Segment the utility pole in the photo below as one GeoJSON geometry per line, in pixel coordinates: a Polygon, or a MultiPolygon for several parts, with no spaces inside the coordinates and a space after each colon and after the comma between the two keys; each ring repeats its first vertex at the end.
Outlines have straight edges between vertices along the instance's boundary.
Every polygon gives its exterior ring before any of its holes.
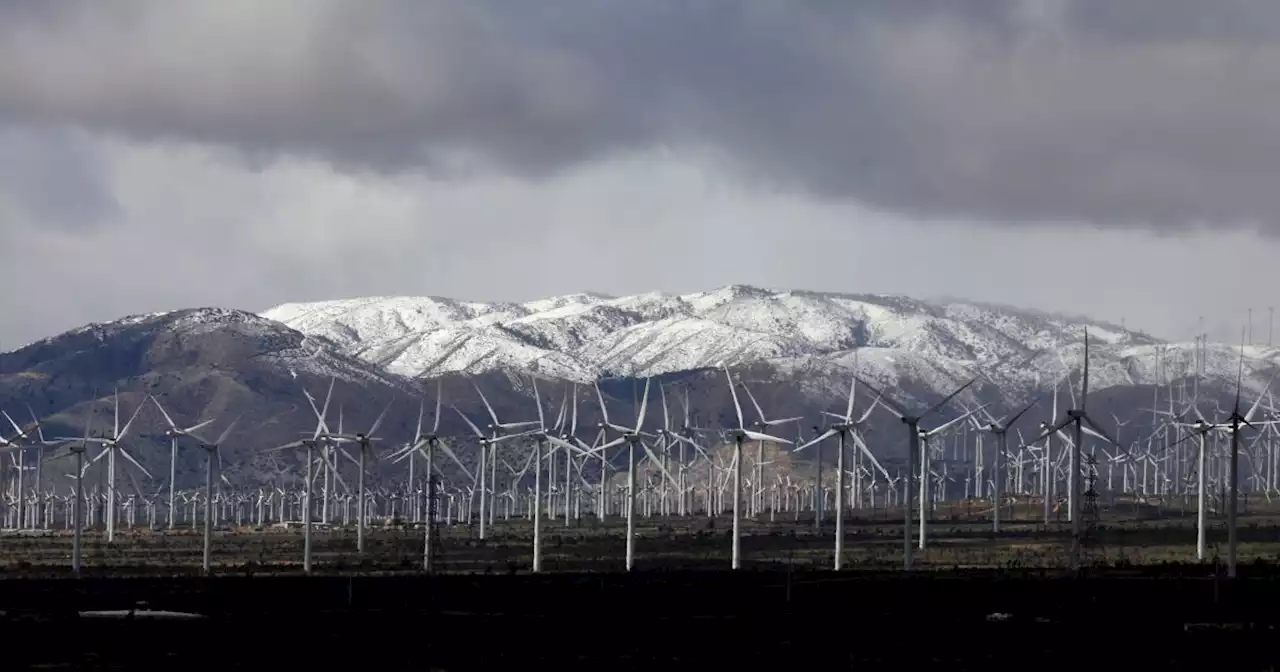
{"type": "Polygon", "coordinates": [[[434,474],[429,476],[428,481],[427,518],[425,522],[424,561],[424,571],[430,575],[435,569],[435,557],[438,552],[438,511],[437,506],[438,496],[437,478],[434,474]]]}

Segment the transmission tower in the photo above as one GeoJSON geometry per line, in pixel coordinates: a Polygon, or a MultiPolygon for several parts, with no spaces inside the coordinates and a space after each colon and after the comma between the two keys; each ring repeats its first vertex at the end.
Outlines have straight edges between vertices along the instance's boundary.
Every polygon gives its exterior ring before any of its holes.
{"type": "Polygon", "coordinates": [[[1093,454],[1084,455],[1084,461],[1087,466],[1086,484],[1087,490],[1083,493],[1082,522],[1083,531],[1081,542],[1082,551],[1087,555],[1081,565],[1087,565],[1090,559],[1094,560],[1103,557],[1103,547],[1099,527],[1099,520],[1098,495],[1096,488],[1098,475],[1096,458],[1093,454]]]}
{"type": "Polygon", "coordinates": [[[428,479],[426,534],[426,544],[424,564],[424,568],[429,574],[440,570],[440,531],[438,509],[439,494],[438,487],[438,478],[434,475],[430,475],[428,479]]]}

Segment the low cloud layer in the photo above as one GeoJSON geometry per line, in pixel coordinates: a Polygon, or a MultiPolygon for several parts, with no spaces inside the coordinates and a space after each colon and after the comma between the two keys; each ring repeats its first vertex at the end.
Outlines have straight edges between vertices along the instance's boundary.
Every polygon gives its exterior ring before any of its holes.
{"type": "MultiPolygon", "coordinates": [[[[818,3],[757,1],[579,0],[527,3],[482,0],[135,2],[62,1],[44,3],[0,2],[0,121],[18,127],[65,125],[147,141],[191,140],[236,147],[251,164],[286,156],[318,157],[348,170],[452,176],[496,173],[537,180],[622,153],[668,146],[697,148],[752,185],[793,190],[933,219],[979,219],[1012,224],[1083,222],[1101,227],[1245,226],[1280,231],[1280,190],[1272,184],[1280,135],[1280,4],[1272,2],[1171,0],[1044,2],[1011,0],[976,3],[943,0],[818,3]]],[[[48,215],[76,206],[54,201],[48,215]]]]}

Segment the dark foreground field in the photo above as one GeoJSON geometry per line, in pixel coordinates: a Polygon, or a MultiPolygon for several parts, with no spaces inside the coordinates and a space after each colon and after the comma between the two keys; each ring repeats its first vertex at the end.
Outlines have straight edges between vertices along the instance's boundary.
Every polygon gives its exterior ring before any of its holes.
{"type": "Polygon", "coordinates": [[[17,579],[0,581],[0,603],[4,607],[5,669],[23,669],[35,664],[175,668],[187,666],[252,669],[361,663],[361,669],[500,669],[515,665],[657,670],[682,665],[759,669],[806,664],[870,667],[946,665],[949,669],[990,669],[1138,665],[1145,669],[1189,668],[1230,657],[1232,669],[1264,669],[1274,647],[1275,605],[1280,598],[1280,578],[1264,566],[1250,567],[1252,576],[1233,582],[1202,576],[1203,568],[1167,566],[1160,571],[1136,570],[1103,578],[1047,579],[1005,572],[900,574],[804,572],[689,572],[483,576],[417,576],[17,579]],[[196,612],[204,618],[182,621],[150,620],[143,611],[125,619],[93,619],[84,610],[128,609],[144,601],[146,609],[196,612]]]}

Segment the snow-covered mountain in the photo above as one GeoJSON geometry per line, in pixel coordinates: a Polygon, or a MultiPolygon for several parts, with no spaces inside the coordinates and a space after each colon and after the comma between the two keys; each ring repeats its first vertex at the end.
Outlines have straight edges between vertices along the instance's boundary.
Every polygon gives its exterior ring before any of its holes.
{"type": "MultiPolygon", "coordinates": [[[[261,314],[393,373],[413,377],[430,377],[450,372],[525,371],[557,378],[584,381],[610,376],[648,376],[713,366],[766,362],[783,371],[839,370],[855,366],[886,385],[913,382],[940,391],[980,371],[1010,392],[1054,381],[1081,361],[1084,329],[1091,335],[1091,378],[1097,387],[1154,383],[1194,372],[1197,348],[1193,343],[1169,343],[1110,323],[974,302],[918,300],[900,296],[781,291],[734,285],[708,292],[680,295],[653,293],[621,297],[582,293],[522,303],[480,303],[433,297],[381,297],[280,305],[261,314]]],[[[1234,381],[1240,346],[1209,344],[1200,348],[1205,377],[1234,381]]],[[[1251,388],[1280,361],[1280,350],[1254,346],[1244,349],[1251,388]]]]}

